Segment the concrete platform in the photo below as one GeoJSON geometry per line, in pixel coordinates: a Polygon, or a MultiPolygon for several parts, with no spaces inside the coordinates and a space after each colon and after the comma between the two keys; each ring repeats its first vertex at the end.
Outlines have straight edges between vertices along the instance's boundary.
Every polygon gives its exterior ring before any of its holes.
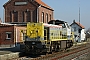
{"type": "Polygon", "coordinates": [[[20,55],[20,48],[18,47],[6,48],[2,47],[4,48],[0,47],[0,60],[9,60],[14,58],[18,58],[20,55]]]}
{"type": "Polygon", "coordinates": [[[12,53],[0,55],[0,60],[9,60],[14,58],[18,58],[19,56],[19,52],[14,52],[16,53],[12,53]]]}
{"type": "Polygon", "coordinates": [[[89,42],[81,42],[79,43],[74,43],[73,46],[78,45],[82,45],[87,43],[89,42]]]}

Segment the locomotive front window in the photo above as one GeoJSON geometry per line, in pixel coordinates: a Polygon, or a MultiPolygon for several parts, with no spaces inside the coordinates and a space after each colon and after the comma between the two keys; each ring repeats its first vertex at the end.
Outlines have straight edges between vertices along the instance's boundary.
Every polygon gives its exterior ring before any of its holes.
{"type": "Polygon", "coordinates": [[[65,24],[62,24],[62,27],[65,28],[66,28],[65,24]]]}

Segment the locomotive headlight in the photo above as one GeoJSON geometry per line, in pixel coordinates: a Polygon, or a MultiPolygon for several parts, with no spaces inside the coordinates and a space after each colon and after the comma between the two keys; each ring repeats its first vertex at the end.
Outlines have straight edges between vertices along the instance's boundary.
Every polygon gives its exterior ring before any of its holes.
{"type": "Polygon", "coordinates": [[[35,42],[32,42],[32,44],[35,44],[35,42]]]}
{"type": "Polygon", "coordinates": [[[32,30],[31,33],[33,33],[32,30]]]}

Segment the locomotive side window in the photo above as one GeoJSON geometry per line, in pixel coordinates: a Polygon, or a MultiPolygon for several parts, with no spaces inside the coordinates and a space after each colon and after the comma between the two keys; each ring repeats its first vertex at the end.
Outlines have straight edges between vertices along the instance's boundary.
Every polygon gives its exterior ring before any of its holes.
{"type": "Polygon", "coordinates": [[[66,24],[69,29],[71,27],[67,24],[66,24]]]}
{"type": "Polygon", "coordinates": [[[53,33],[50,34],[53,35],[53,33]]]}

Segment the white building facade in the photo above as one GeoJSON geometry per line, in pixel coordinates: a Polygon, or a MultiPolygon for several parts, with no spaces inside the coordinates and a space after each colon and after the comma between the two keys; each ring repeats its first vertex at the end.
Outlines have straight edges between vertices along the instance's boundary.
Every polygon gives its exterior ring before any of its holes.
{"type": "Polygon", "coordinates": [[[74,31],[74,39],[75,37],[74,42],[81,42],[85,41],[86,36],[85,31],[85,27],[79,23],[77,22],[75,22],[75,19],[71,25],[72,31],[73,33],[74,31]]]}

